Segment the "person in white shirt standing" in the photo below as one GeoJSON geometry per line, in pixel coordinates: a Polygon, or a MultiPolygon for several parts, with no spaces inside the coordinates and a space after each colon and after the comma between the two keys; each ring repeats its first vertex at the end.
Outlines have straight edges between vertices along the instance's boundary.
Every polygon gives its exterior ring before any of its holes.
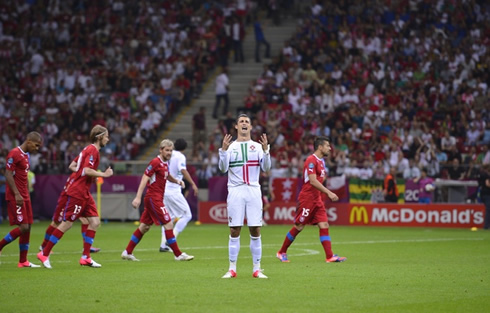
{"type": "Polygon", "coordinates": [[[221,278],[236,278],[236,265],[240,248],[240,232],[246,217],[250,235],[250,248],[252,256],[254,278],[268,278],[262,272],[260,265],[262,254],[262,245],[260,231],[262,224],[262,211],[263,211],[261,190],[259,182],[260,171],[269,171],[271,167],[271,161],[268,142],[266,134],[262,134],[258,142],[252,141],[251,136],[252,125],[250,118],[245,114],[239,114],[235,128],[237,132],[237,139],[233,142],[230,133],[224,136],[222,146],[219,150],[219,168],[222,173],[228,172],[228,194],[227,201],[228,225],[230,229],[229,244],[229,271],[221,278]]]}
{"type": "Polygon", "coordinates": [[[223,68],[221,74],[216,77],[215,82],[215,92],[216,98],[215,105],[213,111],[213,118],[216,119],[221,100],[222,98],[224,101],[223,114],[225,116],[228,111],[229,101],[228,93],[229,89],[229,79],[227,75],[227,69],[223,68]]]}
{"type": "Polygon", "coordinates": [[[244,37],[244,32],[243,25],[238,17],[233,17],[233,22],[231,32],[232,30],[232,39],[234,54],[234,61],[235,63],[239,62],[244,63],[243,41],[244,37]]]}
{"type": "MultiPolygon", "coordinates": [[[[167,181],[165,188],[165,192],[164,203],[170,214],[172,220],[178,219],[174,226],[173,231],[175,238],[184,230],[188,223],[192,218],[192,214],[188,203],[182,192],[182,189],[180,185],[167,181]]],[[[169,163],[169,171],[170,175],[178,180],[185,180],[191,187],[196,197],[198,193],[198,188],[186,168],[186,156],[182,153],[187,147],[187,142],[181,138],[175,141],[173,151],[169,163]]],[[[162,225],[162,239],[160,248],[160,252],[167,252],[172,250],[167,246],[166,241],[165,230],[162,225]]]]}

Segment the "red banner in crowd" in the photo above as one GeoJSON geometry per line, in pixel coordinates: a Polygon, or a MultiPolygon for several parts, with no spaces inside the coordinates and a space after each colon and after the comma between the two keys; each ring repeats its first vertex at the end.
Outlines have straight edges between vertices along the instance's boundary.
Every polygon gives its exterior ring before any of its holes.
{"type": "MultiPolygon", "coordinates": [[[[451,227],[455,228],[482,227],[484,219],[485,209],[482,204],[434,204],[428,205],[407,203],[403,204],[391,204],[385,203],[369,204],[361,203],[357,204],[349,203],[330,203],[327,207],[327,214],[330,224],[335,225],[393,226],[426,227],[451,227]]],[[[296,202],[283,202],[273,201],[268,211],[264,213],[264,220],[269,224],[292,224],[296,210],[296,202]]],[[[203,223],[227,223],[227,208],[225,202],[199,202],[199,220],[203,223]]]]}
{"type": "Polygon", "coordinates": [[[300,179],[296,178],[274,178],[271,183],[272,191],[275,201],[296,201],[298,192],[299,192],[298,187],[300,179]]]}

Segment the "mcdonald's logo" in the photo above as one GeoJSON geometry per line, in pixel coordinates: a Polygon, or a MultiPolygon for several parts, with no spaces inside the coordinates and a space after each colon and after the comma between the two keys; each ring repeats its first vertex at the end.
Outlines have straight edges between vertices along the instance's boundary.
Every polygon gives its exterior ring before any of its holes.
{"type": "Polygon", "coordinates": [[[368,221],[368,216],[366,208],[363,206],[353,206],[350,213],[349,222],[351,224],[362,222],[364,224],[368,224],[369,220],[368,221]]]}

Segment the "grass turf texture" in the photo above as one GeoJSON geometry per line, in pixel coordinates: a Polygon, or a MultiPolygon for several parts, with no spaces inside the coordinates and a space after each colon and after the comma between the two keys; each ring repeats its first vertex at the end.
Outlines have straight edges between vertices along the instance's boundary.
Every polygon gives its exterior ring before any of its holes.
{"type": "MultiPolygon", "coordinates": [[[[331,232],[334,252],[349,259],[345,263],[327,264],[319,241],[317,228],[310,226],[301,233],[287,252],[291,263],[282,263],[274,257],[291,225],[269,226],[262,228],[263,253],[262,266],[269,279],[253,279],[248,230],[244,227],[241,238],[241,247],[237,268],[237,279],[220,279],[228,268],[228,228],[224,225],[189,225],[178,239],[181,250],[195,256],[195,260],[188,262],[176,262],[172,253],[158,253],[161,229],[153,226],[133,252],[140,262],[122,261],[120,256],[136,226],[132,223],[109,222],[99,229],[94,246],[103,249],[92,257],[104,267],[97,269],[82,267],[78,264],[82,247],[79,222],[72,228],[55,247],[51,259],[52,270],[44,269],[17,268],[18,256],[18,241],[5,247],[0,260],[0,312],[169,312],[173,311],[196,312],[479,312],[487,312],[490,305],[490,231],[473,232],[467,229],[345,227],[333,226],[331,232]]],[[[35,223],[32,229],[29,261],[40,264],[35,255],[47,223],[35,223]]],[[[4,223],[0,225],[0,237],[4,235],[12,228],[4,223]]]]}

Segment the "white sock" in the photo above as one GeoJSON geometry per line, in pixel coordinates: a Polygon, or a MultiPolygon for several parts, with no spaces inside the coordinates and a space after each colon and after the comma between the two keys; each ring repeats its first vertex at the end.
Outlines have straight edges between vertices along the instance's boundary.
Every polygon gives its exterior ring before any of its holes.
{"type": "Polygon", "coordinates": [[[262,255],[262,249],[261,236],[257,237],[250,236],[250,250],[252,255],[253,265],[253,271],[260,270],[260,263],[262,255]]]}
{"type": "Polygon", "coordinates": [[[184,230],[188,223],[192,218],[192,216],[184,216],[178,220],[174,226],[174,229],[173,229],[175,237],[176,237],[184,230]]]}
{"type": "Polygon", "coordinates": [[[238,237],[234,238],[230,236],[229,239],[229,257],[230,265],[229,269],[235,271],[236,273],[236,265],[239,252],[240,248],[240,237],[238,237]]]}
{"type": "Polygon", "coordinates": [[[166,247],[166,243],[165,228],[163,226],[161,227],[162,231],[161,247],[162,248],[166,247]]]}

